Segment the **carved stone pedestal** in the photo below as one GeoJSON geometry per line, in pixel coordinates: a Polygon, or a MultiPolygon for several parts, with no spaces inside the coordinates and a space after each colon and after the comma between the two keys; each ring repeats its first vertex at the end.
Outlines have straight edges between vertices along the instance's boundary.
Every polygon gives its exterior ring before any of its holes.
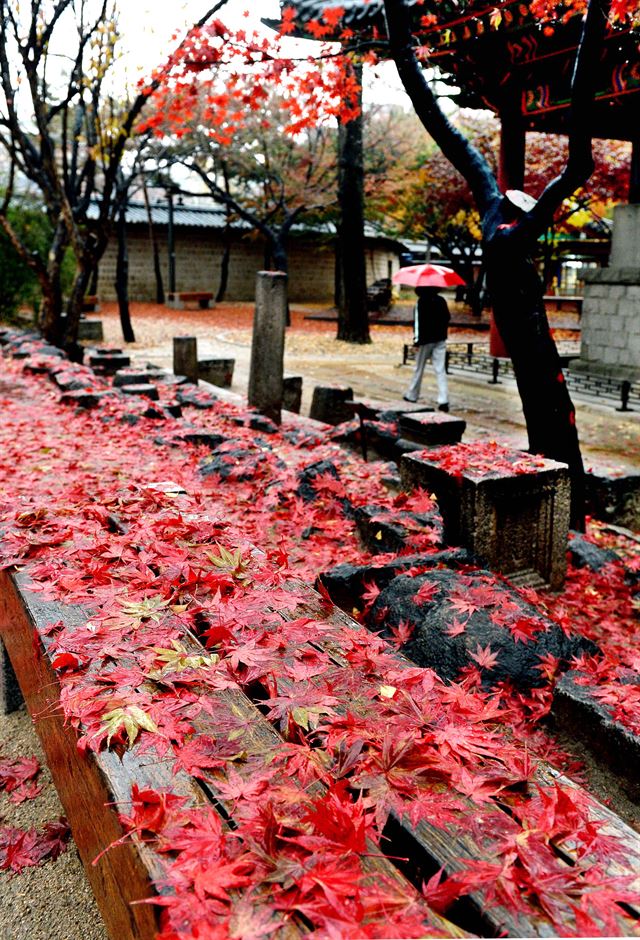
{"type": "Polygon", "coordinates": [[[494,468],[484,452],[474,463],[473,444],[434,448],[427,454],[404,454],[399,466],[404,488],[422,487],[435,494],[444,523],[444,544],[465,546],[492,570],[508,575],[511,580],[520,585],[561,587],[565,577],[570,505],[570,481],[566,465],[495,445],[494,468]]]}

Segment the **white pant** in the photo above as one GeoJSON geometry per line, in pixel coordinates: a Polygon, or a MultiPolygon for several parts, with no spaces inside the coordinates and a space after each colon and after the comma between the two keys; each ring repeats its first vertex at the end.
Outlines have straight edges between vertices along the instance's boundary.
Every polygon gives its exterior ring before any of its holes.
{"type": "Polygon", "coordinates": [[[437,382],[438,391],[437,396],[438,405],[448,403],[448,389],[445,365],[446,355],[446,340],[436,343],[428,343],[417,347],[415,367],[411,383],[404,397],[417,401],[419,397],[423,374],[427,359],[431,357],[433,367],[437,382]]]}

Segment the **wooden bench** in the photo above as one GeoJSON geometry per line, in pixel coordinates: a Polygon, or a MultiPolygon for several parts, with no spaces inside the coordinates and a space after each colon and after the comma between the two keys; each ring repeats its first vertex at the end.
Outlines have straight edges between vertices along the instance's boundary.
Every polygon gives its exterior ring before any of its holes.
{"type": "Polygon", "coordinates": [[[554,305],[556,310],[570,310],[576,312],[580,318],[582,313],[583,297],[576,295],[555,295],[544,295],[544,299],[545,305],[554,305]]]}
{"type": "Polygon", "coordinates": [[[82,301],[81,308],[81,313],[97,312],[101,309],[98,296],[96,295],[85,295],[82,301]]]}
{"type": "MultiPolygon", "coordinates": [[[[158,929],[155,906],[131,903],[160,893],[166,856],[159,857],[147,840],[133,836],[104,853],[105,848],[123,836],[113,803],[128,811],[133,786],[176,792],[192,807],[212,807],[232,830],[236,802],[228,795],[240,780],[249,784],[257,763],[270,769],[284,740],[263,712],[271,695],[286,695],[295,681],[279,675],[276,690],[263,686],[245,689],[235,686],[208,693],[212,701],[193,721],[194,733],[225,740],[229,728],[234,728],[234,746],[245,755],[197,781],[175,767],[171,758],[135,744],[130,750],[79,754],[75,733],[65,726],[60,711],[58,676],[51,666],[54,644],[50,626],[60,621],[79,627],[87,621],[87,611],[58,605],[29,590],[27,574],[0,573],[0,631],[37,730],[80,853],[112,940],[153,940],[158,929]]],[[[363,871],[387,892],[391,884],[420,907],[425,933],[453,937],[500,935],[539,937],[556,935],[543,910],[529,903],[517,914],[491,901],[491,885],[475,890],[451,912],[454,922],[428,909],[420,894],[420,885],[441,867],[448,876],[465,870],[467,862],[487,859],[483,821],[488,835],[519,816],[506,791],[503,799],[481,805],[457,794],[459,818],[453,826],[438,826],[391,812],[381,846],[368,841],[361,857],[363,871]]],[[[304,616],[329,625],[333,629],[311,634],[304,648],[329,654],[337,674],[353,669],[348,655],[349,633],[362,628],[343,612],[328,607],[314,590],[292,581],[287,586],[300,600],[270,627],[277,631],[304,616]]],[[[594,824],[606,826],[606,834],[615,838],[620,851],[603,865],[605,874],[631,876],[637,887],[640,864],[640,838],[611,811],[595,803],[590,811],[594,824]]],[[[356,694],[337,703],[336,710],[351,722],[366,721],[372,700],[356,694]]],[[[326,793],[326,785],[319,780],[307,785],[278,770],[269,785],[299,788],[301,800],[326,793]]],[[[567,839],[551,845],[560,865],[572,866],[579,858],[579,850],[567,839]]],[[[314,924],[293,912],[281,937],[295,938],[307,935],[314,924]]],[[[638,910],[629,903],[616,912],[620,933],[633,935],[638,910]]],[[[538,778],[540,787],[558,780],[566,786],[575,786],[541,763],[538,778]]],[[[389,652],[395,670],[415,672],[415,665],[400,655],[389,652]]],[[[204,652],[195,637],[185,631],[182,642],[189,654],[204,652]]],[[[358,681],[379,686],[380,678],[363,667],[358,681]]],[[[335,759],[318,743],[315,754],[330,767],[335,759]]],[[[321,687],[322,676],[311,676],[308,687],[321,687]]]]}
{"type": "Polygon", "coordinates": [[[185,292],[169,292],[167,295],[167,306],[173,309],[183,309],[189,304],[194,304],[202,309],[206,309],[210,308],[213,297],[213,293],[204,291],[189,291],[185,292]]]}

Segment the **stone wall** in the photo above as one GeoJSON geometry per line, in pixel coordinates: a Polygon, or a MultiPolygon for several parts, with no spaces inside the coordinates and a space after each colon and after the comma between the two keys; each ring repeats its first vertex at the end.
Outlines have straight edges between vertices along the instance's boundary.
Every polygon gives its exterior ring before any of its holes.
{"type": "MultiPolygon", "coordinates": [[[[180,227],[175,230],[176,286],[177,291],[198,290],[217,292],[223,251],[221,231],[195,227],[180,227]]],[[[334,295],[334,249],[330,242],[295,238],[289,243],[289,295],[292,302],[332,302],[334,295]]],[[[254,236],[234,234],[230,257],[229,278],[225,300],[254,301],[256,272],[265,268],[263,239],[254,236]]],[[[128,234],[129,262],[129,292],[131,300],[150,301],[155,300],[155,284],[152,253],[147,228],[140,226],[130,226],[128,234]]],[[[399,268],[398,255],[382,244],[369,242],[366,254],[367,284],[388,275],[399,268]]],[[[116,242],[112,239],[100,264],[98,292],[102,300],[115,300],[116,242]]],[[[168,290],[168,271],[166,230],[159,227],[156,234],[165,289],[168,290]]]]}
{"type": "Polygon", "coordinates": [[[612,247],[609,267],[586,273],[583,305],[581,357],[577,363],[572,363],[571,367],[633,380],[640,378],[640,204],[615,207],[612,247]]]}

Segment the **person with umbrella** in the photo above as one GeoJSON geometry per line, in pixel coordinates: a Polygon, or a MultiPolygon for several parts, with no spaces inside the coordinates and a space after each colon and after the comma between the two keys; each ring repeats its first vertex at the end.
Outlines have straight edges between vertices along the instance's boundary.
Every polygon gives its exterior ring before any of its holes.
{"type": "Polygon", "coordinates": [[[393,278],[394,282],[414,286],[418,298],[414,308],[414,342],[417,347],[415,368],[410,385],[403,397],[405,401],[416,402],[419,397],[426,360],[431,359],[437,383],[437,402],[439,411],[449,412],[448,389],[446,370],[446,344],[450,314],[446,300],[440,294],[441,288],[465,283],[460,277],[452,271],[440,265],[426,264],[400,269],[393,278]]]}

